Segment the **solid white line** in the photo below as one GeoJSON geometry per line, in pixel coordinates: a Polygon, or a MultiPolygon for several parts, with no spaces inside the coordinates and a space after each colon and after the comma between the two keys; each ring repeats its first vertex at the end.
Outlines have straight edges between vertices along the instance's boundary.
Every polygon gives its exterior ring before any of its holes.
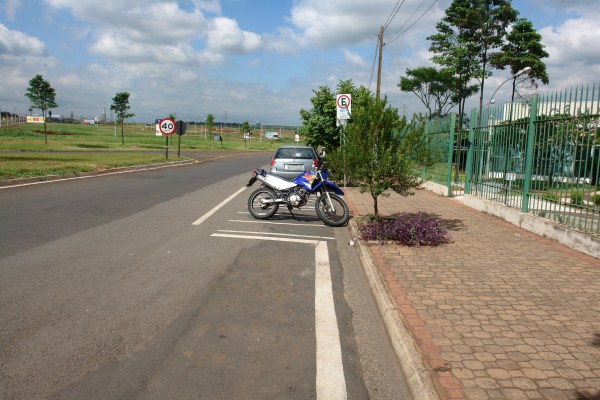
{"type": "Polygon", "coordinates": [[[271,237],[259,236],[245,235],[223,234],[214,233],[210,235],[213,237],[226,237],[230,238],[249,239],[263,240],[278,241],[298,243],[312,244],[316,244],[318,242],[315,240],[301,239],[285,238],[271,237]]]}
{"type": "Polygon", "coordinates": [[[343,400],[347,398],[346,386],[343,368],[339,330],[335,311],[329,262],[327,242],[319,241],[316,246],[315,253],[315,321],[316,343],[316,363],[317,367],[316,380],[316,391],[318,400],[343,400]]]}
{"type": "Polygon", "coordinates": [[[225,230],[218,230],[219,232],[240,233],[264,235],[280,236],[295,237],[315,239],[324,239],[333,240],[336,238],[332,237],[327,237],[307,235],[286,234],[280,233],[261,232],[255,231],[245,231],[225,230]]]}
{"type": "Polygon", "coordinates": [[[223,201],[201,217],[192,223],[192,225],[199,225],[211,216],[236,196],[247,188],[248,187],[244,186],[236,192],[223,201]]]}
{"type": "Polygon", "coordinates": [[[327,241],[322,241],[243,235],[215,234],[210,235],[217,237],[225,237],[241,239],[248,239],[280,241],[312,244],[316,245],[315,252],[315,325],[316,347],[316,392],[318,400],[347,400],[347,395],[338,325],[334,302],[329,259],[327,241]]]}
{"type": "Polygon", "coordinates": [[[283,225],[300,226],[326,226],[325,224],[321,224],[317,225],[315,224],[301,223],[295,223],[275,222],[269,221],[247,220],[228,220],[228,222],[244,223],[263,224],[283,225]]]}

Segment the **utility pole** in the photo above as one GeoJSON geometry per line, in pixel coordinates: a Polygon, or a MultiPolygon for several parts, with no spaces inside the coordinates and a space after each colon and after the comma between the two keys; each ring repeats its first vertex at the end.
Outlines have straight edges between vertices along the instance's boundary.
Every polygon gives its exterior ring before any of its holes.
{"type": "Polygon", "coordinates": [[[383,43],[383,39],[384,27],[382,26],[381,25],[379,37],[378,64],[377,80],[376,87],[376,99],[379,100],[380,98],[381,79],[382,57],[383,43]]]}

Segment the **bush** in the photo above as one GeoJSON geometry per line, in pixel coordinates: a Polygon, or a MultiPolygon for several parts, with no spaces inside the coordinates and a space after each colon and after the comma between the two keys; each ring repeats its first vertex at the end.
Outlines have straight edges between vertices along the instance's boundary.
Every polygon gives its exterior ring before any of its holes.
{"type": "Polygon", "coordinates": [[[440,226],[438,220],[420,213],[416,214],[403,214],[397,215],[391,218],[381,219],[358,226],[364,240],[375,240],[381,242],[392,241],[405,246],[413,246],[417,245],[426,246],[436,246],[450,242],[449,233],[440,226]]]}
{"type": "Polygon", "coordinates": [[[593,197],[593,201],[596,206],[600,206],[600,194],[595,194],[593,197]]]}
{"type": "Polygon", "coordinates": [[[583,196],[580,192],[576,191],[573,191],[571,194],[571,204],[574,205],[578,206],[582,206],[584,205],[583,200],[583,196]]]}

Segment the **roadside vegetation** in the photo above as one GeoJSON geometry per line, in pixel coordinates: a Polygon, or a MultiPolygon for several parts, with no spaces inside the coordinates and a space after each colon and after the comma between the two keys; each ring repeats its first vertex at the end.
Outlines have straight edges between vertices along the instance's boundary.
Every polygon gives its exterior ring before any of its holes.
{"type": "Polygon", "coordinates": [[[259,138],[257,132],[248,140],[243,140],[243,135],[238,128],[234,127],[210,134],[203,125],[188,125],[186,134],[180,137],[174,134],[169,137],[168,160],[166,156],[166,136],[156,136],[154,125],[126,123],[123,128],[127,139],[123,145],[120,129],[111,124],[90,125],[63,123],[48,123],[46,134],[42,124],[23,123],[19,125],[1,127],[0,132],[0,180],[79,173],[121,167],[187,160],[194,159],[194,151],[271,151],[280,145],[294,143],[294,130],[282,131],[278,140],[259,138]],[[220,135],[223,141],[214,141],[214,135],[220,135]]]}

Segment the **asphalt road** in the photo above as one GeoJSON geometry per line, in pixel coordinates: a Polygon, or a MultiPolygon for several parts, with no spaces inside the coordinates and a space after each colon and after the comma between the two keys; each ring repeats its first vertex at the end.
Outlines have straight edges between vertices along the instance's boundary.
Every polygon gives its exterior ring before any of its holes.
{"type": "Polygon", "coordinates": [[[264,154],[209,159],[200,164],[0,189],[0,393],[2,399],[264,399],[349,398],[409,399],[406,386],[384,331],[345,228],[332,228],[321,224],[310,207],[292,217],[286,210],[264,224],[248,215],[245,203],[251,189],[243,189],[251,169],[268,161],[264,154]]]}

